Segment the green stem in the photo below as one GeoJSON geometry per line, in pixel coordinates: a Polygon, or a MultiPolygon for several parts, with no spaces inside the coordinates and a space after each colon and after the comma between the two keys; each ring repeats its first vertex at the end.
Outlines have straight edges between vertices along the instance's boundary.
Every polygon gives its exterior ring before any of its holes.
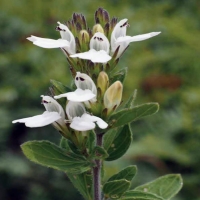
{"type": "MultiPolygon", "coordinates": [[[[102,163],[101,165],[101,160],[95,160],[95,162],[96,166],[94,167],[93,168],[93,179],[94,195],[94,200],[101,200],[101,169],[102,163]]],[[[102,146],[103,142],[103,134],[96,134],[96,146],[102,146]]]]}

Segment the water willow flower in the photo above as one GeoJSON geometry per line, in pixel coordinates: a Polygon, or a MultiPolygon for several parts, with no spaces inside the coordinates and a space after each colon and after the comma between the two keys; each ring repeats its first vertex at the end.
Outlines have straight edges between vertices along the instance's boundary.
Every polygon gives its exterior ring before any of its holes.
{"type": "Polygon", "coordinates": [[[128,21],[128,19],[124,19],[120,21],[119,21],[114,28],[112,33],[111,36],[111,51],[114,53],[116,49],[120,46],[118,53],[117,58],[120,57],[120,56],[127,47],[130,44],[128,43],[139,41],[145,40],[155,36],[161,33],[162,32],[153,32],[145,34],[134,36],[126,36],[127,25],[128,27],[129,25],[127,21],[128,21]]]}
{"type": "Polygon", "coordinates": [[[84,107],[83,103],[69,101],[66,107],[66,111],[69,121],[71,122],[70,127],[75,130],[80,131],[85,131],[92,130],[96,127],[96,123],[101,129],[106,129],[108,126],[108,124],[100,118],[95,116],[89,115],[91,114],[86,113],[85,107],[84,107]]]}
{"type": "Polygon", "coordinates": [[[64,130],[65,124],[64,122],[65,118],[65,113],[63,109],[59,103],[51,97],[49,96],[43,96],[42,94],[42,103],[44,106],[46,110],[43,114],[34,116],[32,117],[25,118],[12,121],[12,123],[18,123],[16,122],[22,123],[26,123],[24,124],[28,127],[34,128],[32,127],[42,127],[51,124],[57,129],[62,131],[63,128],[64,130]]]}
{"type": "Polygon", "coordinates": [[[85,102],[91,100],[89,101],[94,102],[96,101],[97,89],[93,81],[88,75],[83,73],[77,72],[75,79],[75,84],[77,88],[75,91],[66,93],[56,96],[53,97],[56,99],[60,99],[58,98],[66,97],[69,101],[78,102],[85,102]]]}
{"type": "Polygon", "coordinates": [[[76,48],[75,39],[73,35],[66,25],[59,23],[61,22],[56,22],[59,24],[56,28],[57,31],[60,31],[61,39],[56,40],[52,39],[43,38],[34,36],[28,37],[27,39],[32,42],[36,45],[43,48],[61,48],[65,50],[70,54],[75,54],[76,50],[76,48]]]}
{"type": "Polygon", "coordinates": [[[90,60],[94,63],[104,63],[108,62],[111,58],[111,56],[109,56],[109,51],[110,45],[108,40],[104,34],[99,32],[96,32],[92,38],[91,37],[90,44],[90,50],[86,52],[82,53],[79,53],[69,56],[74,58],[77,57],[81,59],[85,59],[90,60]]]}

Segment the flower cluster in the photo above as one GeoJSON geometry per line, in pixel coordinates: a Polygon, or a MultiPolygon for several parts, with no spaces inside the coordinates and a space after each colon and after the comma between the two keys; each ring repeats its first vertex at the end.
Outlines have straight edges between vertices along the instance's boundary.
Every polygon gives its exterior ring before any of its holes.
{"type": "Polygon", "coordinates": [[[56,40],[52,39],[42,38],[35,36],[28,37],[27,39],[35,45],[45,48],[60,48],[64,53],[70,65],[71,73],[74,79],[74,84],[75,88],[70,91],[56,95],[48,96],[42,95],[42,103],[46,110],[43,114],[31,117],[15,120],[12,122],[14,123],[18,122],[23,123],[28,127],[41,127],[51,124],[60,132],[64,135],[69,138],[69,134],[71,129],[82,132],[95,129],[97,124],[98,129],[106,129],[109,125],[106,121],[108,118],[116,109],[120,105],[122,97],[123,85],[120,79],[118,79],[111,73],[118,62],[120,57],[127,48],[131,42],[146,40],[159,34],[161,32],[155,32],[134,36],[127,36],[126,32],[129,25],[127,19],[123,19],[118,22],[116,18],[109,19],[109,17],[105,10],[100,9],[96,12],[95,17],[96,23],[91,31],[88,27],[84,16],[80,14],[74,14],[71,20],[64,24],[58,22],[56,30],[60,32],[61,38],[56,40]],[[67,100],[65,110],[56,100],[62,98],[66,98],[67,100]]]}

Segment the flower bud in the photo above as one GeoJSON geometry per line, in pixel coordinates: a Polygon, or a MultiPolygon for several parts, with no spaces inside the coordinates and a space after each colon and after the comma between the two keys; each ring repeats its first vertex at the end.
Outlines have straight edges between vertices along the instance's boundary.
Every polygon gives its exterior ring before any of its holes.
{"type": "Polygon", "coordinates": [[[90,40],[90,38],[88,32],[85,30],[81,30],[79,34],[79,40],[82,46],[82,44],[88,44],[90,40]]]}
{"type": "Polygon", "coordinates": [[[103,33],[104,35],[104,30],[100,24],[97,24],[93,26],[93,34],[94,34],[98,32],[103,33]]]}
{"type": "Polygon", "coordinates": [[[113,83],[106,91],[104,97],[104,105],[107,110],[107,114],[108,114],[113,111],[118,107],[121,102],[122,96],[123,86],[121,82],[119,81],[117,81],[113,83]]]}
{"type": "Polygon", "coordinates": [[[109,79],[107,74],[103,71],[102,70],[99,74],[98,78],[97,79],[97,87],[100,88],[101,92],[101,95],[103,95],[107,89],[109,84],[109,79]]]}

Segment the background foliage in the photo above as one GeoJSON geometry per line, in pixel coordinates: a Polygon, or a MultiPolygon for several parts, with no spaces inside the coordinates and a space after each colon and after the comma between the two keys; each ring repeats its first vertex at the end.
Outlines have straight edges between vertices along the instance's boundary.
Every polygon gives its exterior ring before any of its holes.
{"type": "Polygon", "coordinates": [[[94,22],[93,15],[98,6],[108,10],[111,16],[116,16],[120,19],[128,18],[131,26],[128,30],[128,35],[135,35],[155,31],[162,31],[161,35],[145,41],[131,44],[128,50],[122,58],[121,65],[128,67],[128,77],[125,83],[124,94],[124,102],[135,88],[139,90],[135,104],[155,101],[160,103],[160,111],[155,115],[132,124],[133,140],[132,146],[123,158],[114,162],[107,162],[108,171],[106,175],[111,175],[129,164],[134,164],[138,166],[139,172],[133,184],[136,186],[168,173],[181,173],[184,181],[184,187],[175,200],[200,199],[200,155],[199,151],[200,139],[200,93],[199,86],[200,62],[199,58],[200,52],[200,42],[199,38],[200,30],[199,18],[200,14],[200,2],[196,0],[191,1],[165,0],[154,0],[150,1],[144,0],[137,1],[129,0],[123,1],[117,0],[99,1],[95,0],[77,1],[64,0],[52,1],[1,0],[0,5],[0,102],[0,133],[0,199],[13,200],[32,200],[39,199],[46,200],[61,199],[81,199],[80,195],[75,190],[68,179],[63,173],[42,167],[27,160],[20,150],[20,144],[29,140],[49,139],[55,143],[59,143],[59,135],[52,127],[28,129],[22,124],[12,125],[11,120],[41,113],[44,109],[40,104],[40,94],[48,94],[49,80],[54,79],[66,84],[70,83],[67,63],[63,54],[58,49],[50,50],[40,48],[33,45],[25,38],[31,34],[43,37],[59,38],[59,33],[55,31],[56,21],[64,22],[69,19],[74,11],[85,14],[91,26],[94,22]]]}

